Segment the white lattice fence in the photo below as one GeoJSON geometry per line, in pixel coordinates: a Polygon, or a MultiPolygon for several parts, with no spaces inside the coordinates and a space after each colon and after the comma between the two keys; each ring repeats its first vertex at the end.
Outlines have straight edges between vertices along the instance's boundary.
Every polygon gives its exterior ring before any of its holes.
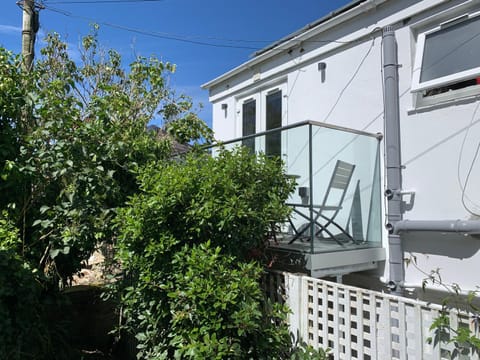
{"type": "MultiPolygon", "coordinates": [[[[451,346],[445,343],[428,345],[427,338],[434,335],[429,329],[434,319],[440,315],[441,306],[382,293],[292,274],[271,272],[265,277],[266,294],[277,300],[284,301],[291,307],[290,326],[292,331],[308,343],[317,347],[330,348],[335,359],[415,359],[422,360],[451,359],[451,346]]],[[[474,325],[467,314],[458,315],[453,310],[450,314],[450,324],[454,327],[469,326],[474,332],[474,325]]],[[[478,359],[478,355],[470,355],[465,359],[478,359]]]]}

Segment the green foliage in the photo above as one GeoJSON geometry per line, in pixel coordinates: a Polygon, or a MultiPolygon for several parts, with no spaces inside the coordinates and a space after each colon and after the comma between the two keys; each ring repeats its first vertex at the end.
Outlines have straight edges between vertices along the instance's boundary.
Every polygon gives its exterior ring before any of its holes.
{"type": "Polygon", "coordinates": [[[310,345],[308,345],[302,342],[302,343],[298,344],[294,347],[292,352],[289,358],[291,360],[324,360],[331,359],[330,355],[330,349],[325,350],[321,348],[317,349],[310,345]]]}
{"type": "Polygon", "coordinates": [[[480,339],[479,335],[480,327],[480,309],[478,302],[479,288],[464,294],[457,283],[449,284],[442,280],[440,269],[436,269],[432,270],[428,273],[419,268],[416,257],[412,255],[407,261],[407,265],[412,265],[426,276],[422,282],[422,288],[425,291],[429,285],[436,286],[442,288],[448,295],[443,298],[442,303],[442,309],[439,316],[432,323],[429,330],[433,332],[433,337],[427,338],[428,343],[432,343],[436,346],[443,343],[453,345],[453,349],[449,355],[453,359],[461,357],[469,357],[475,355],[480,355],[480,339]],[[453,326],[450,321],[450,314],[461,317],[467,314],[471,319],[473,330],[469,327],[463,324],[458,324],[458,326],[453,326]]]}
{"type": "Polygon", "coordinates": [[[54,284],[60,280],[64,284],[80,269],[82,261],[86,260],[99,242],[112,240],[116,236],[112,221],[116,214],[116,208],[123,205],[128,197],[138,191],[136,175],[138,167],[170,157],[172,140],[168,137],[159,138],[146,130],[147,124],[160,113],[175,107],[175,121],[171,123],[171,133],[178,139],[187,142],[212,135],[192,111],[192,104],[187,97],[174,98],[172,90],[167,87],[167,78],[176,69],[173,64],[162,62],[155,58],[138,58],[126,68],[117,52],[100,48],[97,39],[98,26],[82,40],[81,61],[75,63],[69,56],[67,47],[57,34],[47,34],[46,45],[41,51],[42,56],[28,76],[21,73],[19,59],[4,50],[0,49],[0,72],[2,76],[0,104],[2,112],[0,154],[1,190],[8,190],[9,195],[0,203],[2,209],[7,209],[21,231],[22,253],[26,260],[34,263],[54,284]],[[195,129],[185,132],[186,125],[195,125],[195,129]]]}
{"type": "Polygon", "coordinates": [[[20,246],[21,246],[21,242],[18,236],[18,231],[9,219],[6,211],[0,212],[0,251],[9,251],[11,250],[18,251],[20,246]]]}
{"type": "Polygon", "coordinates": [[[171,135],[175,140],[181,143],[185,144],[191,141],[203,141],[206,143],[210,143],[214,140],[213,135],[213,130],[209,128],[206,124],[193,114],[189,114],[182,119],[174,121],[167,123],[166,128],[167,133],[171,135]]]}
{"type": "MultiPolygon", "coordinates": [[[[442,302],[442,309],[439,316],[432,322],[430,329],[433,333],[433,337],[429,337],[427,341],[436,345],[442,343],[453,344],[453,349],[450,355],[452,359],[462,356],[467,356],[480,355],[479,321],[480,317],[480,308],[474,303],[479,291],[470,291],[467,296],[462,295],[460,288],[456,284],[451,287],[442,283],[443,286],[450,288],[451,292],[449,296],[445,297],[442,302]],[[452,313],[457,316],[460,316],[466,312],[469,313],[474,330],[463,324],[458,324],[458,326],[453,326],[450,321],[450,314],[452,313]]],[[[437,283],[442,280],[435,278],[437,283]]]]}
{"type": "MultiPolygon", "coordinates": [[[[40,58],[30,73],[21,72],[21,58],[0,47],[0,192],[0,316],[0,360],[5,353],[11,358],[56,359],[48,349],[54,348],[50,333],[58,324],[47,324],[44,315],[50,311],[47,302],[57,302],[59,286],[65,286],[100,242],[113,242],[117,235],[114,223],[117,208],[124,205],[129,196],[138,192],[137,172],[139,168],[170,157],[173,138],[166,136],[160,139],[146,129],[147,123],[175,107],[175,122],[195,122],[198,130],[206,132],[193,110],[191,101],[185,97],[174,97],[167,80],[176,68],[173,64],[162,62],[155,58],[138,58],[129,65],[123,64],[120,55],[115,50],[105,50],[99,46],[96,33],[99,27],[94,27],[93,32],[82,40],[80,61],[75,62],[70,58],[66,43],[56,34],[48,35],[40,58]]],[[[190,132],[180,137],[187,142],[208,136],[190,132]]]]}
{"type": "Polygon", "coordinates": [[[22,195],[22,188],[18,186],[19,182],[18,174],[13,170],[15,161],[18,155],[21,144],[20,142],[21,136],[26,130],[26,125],[21,115],[23,109],[31,107],[31,81],[28,82],[24,75],[20,72],[21,64],[21,58],[0,47],[0,190],[2,194],[0,198],[0,209],[4,209],[17,198],[22,195]]]}
{"type": "Polygon", "coordinates": [[[39,309],[41,290],[40,286],[35,280],[35,275],[30,267],[22,261],[14,251],[2,248],[0,251],[0,329],[2,329],[0,340],[0,359],[32,359],[41,352],[42,341],[41,336],[43,321],[39,321],[42,312],[39,309]]]}
{"type": "Polygon", "coordinates": [[[174,348],[174,359],[238,359],[253,358],[257,359],[276,358],[283,358],[290,348],[288,328],[285,322],[285,309],[264,304],[261,290],[258,283],[262,271],[259,265],[252,263],[239,263],[235,257],[221,254],[220,247],[213,249],[208,242],[192,248],[186,246],[174,256],[172,263],[173,277],[163,286],[169,298],[173,300],[169,302],[171,317],[169,324],[168,347],[172,352],[174,348]]]}
{"type": "Polygon", "coordinates": [[[45,290],[40,281],[41,274],[22,259],[17,250],[21,244],[17,230],[9,220],[5,218],[5,212],[0,219],[0,327],[1,331],[0,342],[0,360],[49,359],[69,359],[69,351],[63,346],[61,334],[57,332],[57,326],[49,323],[48,298],[44,297],[45,290]]]}
{"type": "Polygon", "coordinates": [[[253,248],[256,254],[260,254],[265,245],[265,237],[272,223],[285,219],[289,210],[285,202],[294,185],[283,172],[282,166],[277,160],[253,156],[247,149],[239,148],[232,152],[221,150],[214,157],[198,152],[188,155],[183,161],[151,164],[139,173],[141,194],[133,195],[126,208],[119,210],[118,223],[121,234],[118,241],[119,259],[128,274],[125,286],[118,289],[127,329],[138,338],[140,359],[193,359],[227,358],[288,359],[292,348],[286,322],[286,308],[270,304],[263,297],[259,283],[261,275],[260,264],[251,262],[253,248]]]}
{"type": "Polygon", "coordinates": [[[193,244],[210,240],[215,247],[219,246],[227,252],[243,259],[252,255],[252,249],[263,249],[266,235],[272,223],[284,220],[290,210],[284,203],[294,187],[293,182],[284,175],[280,162],[275,159],[269,159],[262,155],[258,157],[252,156],[247,149],[239,148],[234,151],[219,151],[214,158],[207,154],[191,154],[182,162],[166,162],[149,165],[139,175],[142,193],[132,197],[129,203],[129,207],[122,211],[121,219],[123,246],[132,251],[142,250],[161,235],[169,234],[183,244],[193,244]]]}

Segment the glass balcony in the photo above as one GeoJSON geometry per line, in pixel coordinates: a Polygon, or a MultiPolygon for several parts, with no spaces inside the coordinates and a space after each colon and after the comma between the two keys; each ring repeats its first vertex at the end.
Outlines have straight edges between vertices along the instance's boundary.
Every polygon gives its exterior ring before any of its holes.
{"type": "Polygon", "coordinates": [[[291,215],[285,223],[278,224],[270,241],[273,248],[295,252],[315,254],[381,247],[382,226],[381,209],[380,156],[379,152],[381,135],[373,134],[311,121],[304,122],[233,140],[224,143],[225,148],[241,145],[246,146],[256,152],[263,152],[270,156],[280,156],[285,164],[288,175],[296,179],[296,188],[288,200],[288,204],[292,209],[291,215]]]}

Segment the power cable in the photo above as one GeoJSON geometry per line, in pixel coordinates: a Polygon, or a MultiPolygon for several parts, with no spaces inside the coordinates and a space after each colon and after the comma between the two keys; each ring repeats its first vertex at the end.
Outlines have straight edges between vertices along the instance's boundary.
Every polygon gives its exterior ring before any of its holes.
{"type": "Polygon", "coordinates": [[[470,209],[466,204],[465,200],[466,194],[465,194],[470,177],[472,171],[479,154],[480,150],[480,141],[477,145],[475,153],[473,158],[463,185],[462,198],[462,204],[467,212],[476,217],[480,217],[480,213],[477,213],[470,209]]]}
{"type": "Polygon", "coordinates": [[[349,80],[340,92],[335,102],[328,113],[327,114],[323,121],[324,122],[326,122],[335,109],[338,104],[343,96],[344,93],[356,77],[364,63],[371,51],[374,46],[375,40],[375,38],[373,38],[371,44],[366,53],[361,60],[355,71],[349,80]]]}
{"type": "MultiPolygon", "coordinates": [[[[201,39],[229,42],[230,43],[264,43],[266,45],[273,42],[272,40],[248,39],[237,39],[207,36],[203,37],[198,35],[190,36],[168,33],[151,31],[142,29],[128,27],[126,26],[98,20],[88,17],[77,15],[65,10],[49,6],[49,4],[55,4],[94,3],[124,3],[158,2],[166,0],[100,0],[96,1],[92,0],[77,0],[79,1],[62,2],[56,1],[41,4],[46,9],[55,12],[67,17],[76,18],[86,21],[92,22],[112,28],[148,36],[170,40],[184,42],[199,45],[223,48],[229,48],[244,49],[258,51],[265,47],[259,47],[239,45],[212,43],[201,39]]],[[[361,40],[345,41],[325,39],[326,40],[298,40],[298,43],[315,43],[326,44],[330,43],[349,44],[361,42],[361,40]]],[[[272,51],[282,51],[290,49],[291,46],[286,47],[278,46],[272,51]]]]}
{"type": "Polygon", "coordinates": [[[73,4],[98,4],[103,3],[101,4],[108,3],[132,3],[153,2],[162,2],[166,0],[79,0],[77,1],[48,1],[48,4],[66,4],[64,5],[73,4]]]}
{"type": "Polygon", "coordinates": [[[457,178],[462,194],[461,200],[463,206],[467,212],[474,216],[480,217],[480,214],[475,212],[467,206],[465,200],[467,200],[476,207],[480,208],[480,206],[469,198],[466,193],[468,183],[469,183],[470,176],[478,156],[479,151],[480,147],[480,141],[478,144],[473,158],[470,164],[469,169],[465,178],[463,185],[462,183],[460,173],[460,168],[467,138],[471,128],[475,120],[475,117],[480,107],[480,101],[476,106],[472,115],[472,117],[467,129],[466,129],[460,149],[457,165],[457,178]]]}
{"type": "Polygon", "coordinates": [[[92,18],[83,16],[75,15],[67,11],[50,7],[51,6],[44,5],[46,9],[60,14],[69,17],[76,18],[113,28],[134,33],[168,40],[172,40],[182,42],[199,45],[223,48],[234,48],[239,49],[258,50],[258,48],[249,46],[243,46],[224,44],[218,44],[209,42],[187,39],[189,38],[179,37],[179,35],[168,34],[150,31],[134,28],[127,27],[125,26],[107,22],[99,21],[92,18]]]}
{"type": "MultiPolygon", "coordinates": [[[[322,122],[326,122],[337,106],[346,90],[351,84],[358,74],[364,63],[368,57],[375,43],[375,37],[373,37],[370,45],[367,51],[363,57],[350,78],[340,92],[331,108],[322,122]]],[[[306,148],[308,144],[306,143],[299,151],[297,156],[293,160],[290,164],[295,164],[301,155],[301,154],[306,148]]],[[[329,162],[333,160],[333,156],[329,160],[314,173],[314,176],[318,174],[329,162]]],[[[316,136],[322,128],[318,128],[312,136],[312,137],[316,136]]],[[[373,30],[376,31],[376,29],[373,30]]]]}

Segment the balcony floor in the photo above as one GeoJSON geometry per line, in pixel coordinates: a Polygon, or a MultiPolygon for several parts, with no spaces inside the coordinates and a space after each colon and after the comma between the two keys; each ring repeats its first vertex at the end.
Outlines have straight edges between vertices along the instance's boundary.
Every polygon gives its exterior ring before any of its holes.
{"type": "Polygon", "coordinates": [[[282,233],[276,235],[276,241],[273,239],[270,240],[269,245],[270,247],[290,251],[304,253],[319,253],[343,251],[376,247],[380,247],[380,244],[368,242],[362,240],[354,241],[336,236],[337,241],[331,238],[319,237],[315,237],[313,243],[313,248],[309,237],[300,237],[290,244],[290,243],[294,236],[282,233]]]}
{"type": "Polygon", "coordinates": [[[379,262],[385,260],[385,251],[379,243],[366,242],[342,241],[340,245],[335,240],[326,238],[315,238],[313,242],[313,252],[311,242],[305,238],[296,240],[291,244],[289,244],[293,237],[292,235],[282,234],[277,234],[276,241],[271,240],[267,251],[271,259],[270,266],[273,269],[284,271],[304,273],[314,277],[336,276],[358,271],[370,270],[377,268],[379,262]]]}

